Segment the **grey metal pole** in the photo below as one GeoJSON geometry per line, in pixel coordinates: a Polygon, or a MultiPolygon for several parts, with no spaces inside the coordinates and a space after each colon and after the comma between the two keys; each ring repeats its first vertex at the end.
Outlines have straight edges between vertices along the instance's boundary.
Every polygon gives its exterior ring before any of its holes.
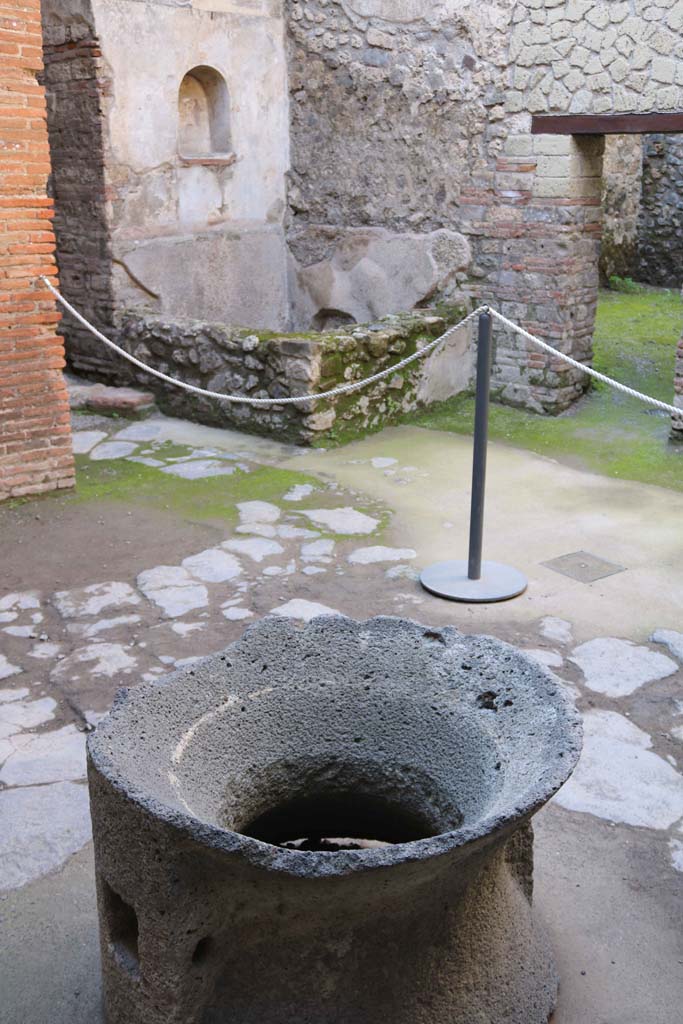
{"type": "Polygon", "coordinates": [[[487,603],[508,600],[521,594],[527,587],[526,577],[518,570],[505,564],[482,560],[483,526],[487,456],[490,381],[492,360],[492,317],[488,312],[479,315],[473,462],[469,551],[468,559],[458,559],[439,562],[425,568],[420,575],[421,586],[436,596],[465,603],[487,603]]]}
{"type": "Polygon", "coordinates": [[[468,572],[468,578],[472,580],[481,580],[483,532],[488,433],[490,383],[492,356],[492,318],[488,312],[479,315],[474,438],[468,572]]]}

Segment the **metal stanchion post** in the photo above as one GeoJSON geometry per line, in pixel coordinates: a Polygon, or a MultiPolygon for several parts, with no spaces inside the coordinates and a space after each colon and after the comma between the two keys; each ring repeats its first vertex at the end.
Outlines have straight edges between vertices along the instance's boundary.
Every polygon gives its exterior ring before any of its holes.
{"type": "Polygon", "coordinates": [[[492,355],[492,318],[488,312],[479,315],[473,464],[469,550],[468,560],[452,560],[434,564],[423,571],[420,578],[424,588],[437,596],[465,603],[488,603],[506,600],[520,595],[527,587],[526,577],[519,571],[509,566],[493,562],[482,562],[483,526],[487,454],[490,382],[492,355]]]}

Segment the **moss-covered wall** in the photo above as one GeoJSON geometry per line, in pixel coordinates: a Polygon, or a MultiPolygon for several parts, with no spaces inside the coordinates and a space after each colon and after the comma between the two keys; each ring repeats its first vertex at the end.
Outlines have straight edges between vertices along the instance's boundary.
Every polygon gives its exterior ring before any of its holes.
{"type": "MultiPolygon", "coordinates": [[[[129,313],[122,316],[117,336],[123,347],[145,363],[187,383],[218,392],[260,398],[278,398],[315,395],[352,381],[359,381],[389,367],[428,343],[464,316],[465,311],[457,306],[388,316],[372,324],[346,326],[329,331],[300,334],[279,334],[251,331],[222,324],[190,320],[169,320],[129,313]]],[[[160,407],[167,413],[215,425],[233,427],[301,444],[334,443],[353,435],[381,428],[406,412],[430,401],[430,396],[444,398],[444,379],[448,377],[446,391],[453,395],[469,386],[471,360],[468,327],[449,339],[446,356],[431,355],[365,389],[332,399],[259,407],[223,402],[187,392],[134,371],[136,382],[155,389],[160,407]]]]}

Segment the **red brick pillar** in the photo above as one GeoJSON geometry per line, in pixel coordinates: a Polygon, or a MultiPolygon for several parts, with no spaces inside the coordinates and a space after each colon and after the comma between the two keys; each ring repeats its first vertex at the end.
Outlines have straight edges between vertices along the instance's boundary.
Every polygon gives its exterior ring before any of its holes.
{"type": "Polygon", "coordinates": [[[51,200],[45,194],[50,168],[44,91],[35,76],[42,68],[40,0],[4,0],[0,9],[0,499],[73,486],[74,479],[67,393],[61,371],[64,364],[63,343],[55,332],[59,317],[53,299],[37,278],[44,273],[56,283],[51,200]]]}

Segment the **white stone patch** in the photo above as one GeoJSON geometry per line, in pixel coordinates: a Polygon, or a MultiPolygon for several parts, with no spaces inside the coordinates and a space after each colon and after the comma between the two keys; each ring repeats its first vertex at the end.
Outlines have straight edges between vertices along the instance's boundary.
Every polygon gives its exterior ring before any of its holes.
{"type": "Polygon", "coordinates": [[[545,649],[525,649],[524,653],[536,660],[546,667],[551,668],[560,668],[564,663],[564,659],[558,652],[545,649]]]}
{"type": "Polygon", "coordinates": [[[683,777],[664,760],[651,750],[652,742],[648,735],[623,716],[611,711],[593,710],[586,714],[584,720],[584,748],[578,765],[573,775],[554,799],[566,809],[590,814],[611,821],[653,829],[667,829],[683,816],[683,777]]]}
{"type": "Polygon", "coordinates": [[[33,626],[18,626],[8,626],[3,628],[3,631],[9,635],[21,638],[29,638],[36,635],[33,626]]]}
{"type": "Polygon", "coordinates": [[[182,560],[182,564],[195,578],[207,582],[223,582],[235,578],[241,574],[242,568],[238,560],[231,554],[219,548],[210,548],[182,560]]]}
{"type": "Polygon", "coordinates": [[[415,550],[411,549],[406,549],[392,548],[381,546],[373,546],[357,549],[348,557],[348,561],[353,564],[360,564],[364,565],[385,562],[404,562],[405,560],[415,558],[417,554],[415,550]]]}
{"type": "Polygon", "coordinates": [[[232,539],[222,544],[222,547],[248,557],[258,563],[262,562],[265,558],[284,553],[284,548],[276,541],[258,537],[246,539],[232,539]]]}
{"type": "Polygon", "coordinates": [[[87,674],[104,676],[110,679],[120,673],[129,674],[137,664],[137,660],[128,653],[128,648],[120,644],[101,642],[97,642],[78,649],[58,663],[51,673],[51,678],[58,679],[69,677],[73,678],[74,673],[78,675],[81,665],[88,665],[87,674]]]}
{"type": "Polygon", "coordinates": [[[23,671],[20,667],[9,662],[5,655],[0,652],[0,679],[4,679],[20,673],[23,671]]]}
{"type": "Polygon", "coordinates": [[[281,511],[276,505],[263,501],[256,500],[239,503],[236,505],[241,523],[275,523],[280,517],[281,511]]]}
{"type": "Polygon", "coordinates": [[[309,561],[328,560],[333,554],[336,542],[330,539],[321,539],[302,545],[301,552],[301,556],[304,561],[309,561]]]}
{"type": "Polygon", "coordinates": [[[386,469],[397,464],[398,460],[394,458],[384,457],[373,457],[370,461],[374,469],[386,469]]]}
{"type": "Polygon", "coordinates": [[[85,785],[68,782],[48,785],[0,791],[0,891],[16,889],[55,870],[87,843],[91,836],[88,791],[85,785]]]}
{"type": "Polygon", "coordinates": [[[551,616],[546,616],[541,620],[540,631],[542,636],[549,641],[560,644],[569,644],[573,642],[572,624],[564,619],[551,616]]]}
{"type": "Polygon", "coordinates": [[[235,471],[235,467],[220,461],[205,459],[201,460],[191,461],[164,466],[162,472],[185,479],[201,479],[224,475],[232,475],[235,471]]]}
{"type": "Polygon", "coordinates": [[[158,438],[161,432],[161,424],[152,420],[133,423],[115,434],[116,439],[120,441],[151,441],[158,438]]]}
{"type": "Polygon", "coordinates": [[[319,532],[307,529],[284,524],[277,527],[277,535],[284,539],[308,539],[315,538],[320,536],[319,532]]]}
{"type": "Polygon", "coordinates": [[[323,566],[317,565],[306,565],[302,570],[303,574],[308,575],[314,575],[327,572],[327,571],[323,566]]]}
{"type": "Polygon", "coordinates": [[[159,468],[164,466],[164,463],[160,460],[147,456],[129,456],[126,460],[153,468],[159,468]]]}
{"type": "Polygon", "coordinates": [[[294,502],[300,501],[309,496],[316,489],[310,484],[299,484],[294,486],[283,496],[283,500],[294,502]]]}
{"type": "Polygon", "coordinates": [[[171,624],[171,629],[178,635],[184,637],[192,633],[206,628],[206,623],[190,623],[176,622],[171,624]]]}
{"type": "Polygon", "coordinates": [[[328,529],[332,532],[343,535],[369,534],[375,531],[380,524],[380,521],[350,507],[340,507],[342,508],[327,509],[305,510],[301,513],[317,525],[328,529]]]}
{"type": "Polygon", "coordinates": [[[73,724],[54,731],[23,737],[24,742],[5,762],[0,772],[0,781],[9,786],[26,786],[65,781],[75,781],[86,777],[85,735],[79,732],[73,724]]]}
{"type": "Polygon", "coordinates": [[[15,621],[18,617],[18,612],[2,612],[0,615],[0,622],[11,622],[15,621]]]}
{"type": "Polygon", "coordinates": [[[90,452],[90,458],[95,461],[104,460],[112,460],[122,458],[130,455],[135,452],[137,445],[132,443],[115,441],[111,441],[100,444],[90,452]]]}
{"type": "Polygon", "coordinates": [[[249,523],[240,525],[236,527],[236,532],[240,533],[260,536],[268,538],[274,538],[277,534],[277,528],[271,524],[257,523],[249,523]]]}
{"type": "Polygon", "coordinates": [[[0,704],[6,703],[22,699],[29,694],[28,688],[24,687],[23,688],[13,689],[0,689],[0,704]]]}
{"type": "Polygon", "coordinates": [[[672,630],[662,629],[658,629],[651,636],[651,641],[656,643],[665,645],[671,654],[679,660],[683,662],[683,633],[672,630]]]}
{"type": "Polygon", "coordinates": [[[61,644],[48,642],[41,642],[30,649],[28,656],[36,659],[45,660],[51,659],[57,656],[61,649],[61,644]]]}
{"type": "Polygon", "coordinates": [[[97,615],[106,608],[136,605],[140,603],[140,597],[129,584],[122,582],[104,582],[90,585],[86,587],[67,591],[61,591],[54,594],[53,601],[62,618],[78,618],[82,616],[92,616],[97,615]]]}
{"type": "Polygon", "coordinates": [[[385,571],[385,578],[390,579],[399,579],[403,578],[413,580],[417,580],[419,577],[419,572],[412,566],[405,564],[393,566],[385,571]]]}
{"type": "Polygon", "coordinates": [[[28,592],[14,593],[7,594],[0,599],[0,612],[36,609],[40,607],[39,594],[33,590],[28,592]]]}
{"type": "Polygon", "coordinates": [[[318,616],[340,615],[340,612],[325,605],[298,598],[290,601],[276,608],[272,609],[271,614],[300,620],[307,622],[318,616]]]}
{"type": "MultiPolygon", "coordinates": [[[[42,698],[37,700],[29,701],[22,699],[4,703],[0,709],[0,736],[5,739],[24,729],[30,729],[41,725],[54,718],[54,712],[57,706],[56,702],[51,698],[42,698]]],[[[24,689],[20,691],[14,691],[25,695],[29,692],[24,689]]]]}
{"type": "Polygon", "coordinates": [[[238,606],[234,606],[230,607],[222,608],[222,614],[227,620],[234,621],[244,620],[253,616],[253,612],[246,608],[238,606]]]}
{"type": "Polygon", "coordinates": [[[674,728],[671,730],[671,734],[674,738],[683,742],[683,725],[674,728]]]}
{"type": "Polygon", "coordinates": [[[673,837],[669,843],[672,866],[676,871],[683,872],[683,826],[680,826],[678,831],[682,838],[673,837]]]}
{"type": "Polygon", "coordinates": [[[183,566],[159,566],[143,572],[137,578],[138,586],[145,596],[163,610],[168,618],[178,618],[195,609],[205,607],[209,604],[208,592],[204,585],[196,582],[183,566]]]}
{"type": "Polygon", "coordinates": [[[586,686],[594,691],[613,697],[629,695],[644,684],[667,677],[678,670],[678,666],[668,657],[643,646],[639,646],[627,640],[609,637],[592,640],[575,648],[570,658],[583,671],[586,686]]]}
{"type": "Polygon", "coordinates": [[[72,434],[72,449],[74,454],[84,454],[89,452],[90,450],[107,436],[106,432],[94,430],[90,431],[77,431],[72,434]]]}
{"type": "Polygon", "coordinates": [[[98,636],[104,632],[124,626],[133,625],[139,623],[141,619],[139,615],[124,615],[99,620],[93,623],[83,625],[75,623],[67,626],[68,631],[73,634],[81,635],[86,638],[90,638],[98,636]]]}

